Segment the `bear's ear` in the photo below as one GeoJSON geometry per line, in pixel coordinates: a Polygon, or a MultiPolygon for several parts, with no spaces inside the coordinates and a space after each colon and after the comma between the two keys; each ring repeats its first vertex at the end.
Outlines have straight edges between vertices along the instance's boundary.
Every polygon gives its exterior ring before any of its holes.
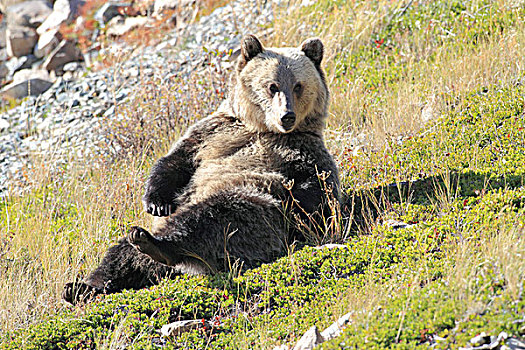
{"type": "Polygon", "coordinates": [[[241,53],[239,63],[239,68],[242,69],[246,64],[246,63],[252,59],[260,53],[264,52],[264,49],[261,43],[256,36],[249,34],[244,37],[241,41],[241,53]]]}
{"type": "Polygon", "coordinates": [[[319,68],[321,62],[323,58],[324,50],[324,46],[319,38],[311,38],[304,41],[301,45],[301,49],[308,58],[319,68]]]}

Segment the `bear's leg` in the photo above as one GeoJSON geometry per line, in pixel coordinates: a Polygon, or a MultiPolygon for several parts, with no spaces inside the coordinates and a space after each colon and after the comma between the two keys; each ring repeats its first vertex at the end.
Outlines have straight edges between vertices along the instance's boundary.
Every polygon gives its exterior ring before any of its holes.
{"type": "Polygon", "coordinates": [[[120,240],[118,244],[109,248],[99,266],[82,282],[74,282],[66,284],[62,296],[64,300],[73,304],[80,302],[86,301],[99,294],[106,294],[118,292],[124,289],[137,289],[153,285],[159,283],[162,278],[169,277],[173,277],[178,274],[177,270],[173,268],[155,261],[147,255],[142,253],[136,249],[125,238],[120,240]]]}
{"type": "Polygon", "coordinates": [[[286,252],[287,233],[285,227],[284,217],[279,203],[269,196],[254,191],[250,192],[243,189],[220,193],[204,201],[182,208],[168,219],[167,224],[158,232],[153,235],[142,229],[132,231],[128,237],[129,242],[139,250],[159,262],[180,268],[183,272],[198,273],[206,273],[227,270],[237,259],[246,268],[272,261],[286,252]]]}

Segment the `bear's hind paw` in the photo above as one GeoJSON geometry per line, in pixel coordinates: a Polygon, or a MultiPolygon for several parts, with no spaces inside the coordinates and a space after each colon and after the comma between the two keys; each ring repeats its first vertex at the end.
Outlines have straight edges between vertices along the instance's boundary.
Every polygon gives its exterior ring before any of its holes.
{"type": "Polygon", "coordinates": [[[150,257],[154,260],[161,263],[169,265],[167,260],[161,250],[157,244],[157,239],[144,229],[140,227],[132,227],[127,237],[129,243],[139,251],[144,254],[148,255],[150,257]]]}
{"type": "Polygon", "coordinates": [[[71,304],[75,305],[79,303],[84,303],[89,301],[102,292],[98,288],[90,286],[84,283],[80,282],[70,282],[65,285],[62,294],[62,299],[71,304]]]}
{"type": "Polygon", "coordinates": [[[140,227],[135,226],[132,227],[127,236],[128,242],[140,251],[145,253],[153,247],[155,246],[155,239],[149,232],[144,229],[140,227]]]}

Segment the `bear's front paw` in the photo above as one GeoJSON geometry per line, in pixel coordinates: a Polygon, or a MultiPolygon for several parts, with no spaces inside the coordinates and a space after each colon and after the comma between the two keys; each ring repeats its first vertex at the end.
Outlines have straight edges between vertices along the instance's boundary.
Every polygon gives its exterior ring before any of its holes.
{"type": "Polygon", "coordinates": [[[75,305],[79,303],[84,303],[89,301],[102,292],[99,288],[93,287],[81,282],[70,282],[65,285],[62,294],[62,299],[69,303],[75,305]]]}
{"type": "Polygon", "coordinates": [[[143,200],[144,205],[146,212],[155,216],[168,216],[175,212],[176,205],[173,202],[172,195],[162,195],[158,194],[162,191],[155,191],[148,189],[145,194],[143,200]]]}

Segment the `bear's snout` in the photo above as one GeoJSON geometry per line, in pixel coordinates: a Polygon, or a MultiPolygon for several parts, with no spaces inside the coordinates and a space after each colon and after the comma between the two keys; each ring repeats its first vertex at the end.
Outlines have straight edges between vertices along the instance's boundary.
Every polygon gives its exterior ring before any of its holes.
{"type": "Polygon", "coordinates": [[[286,131],[290,131],[293,127],[295,125],[296,117],[295,113],[291,111],[287,112],[281,117],[281,124],[284,130],[285,129],[286,131]]]}

